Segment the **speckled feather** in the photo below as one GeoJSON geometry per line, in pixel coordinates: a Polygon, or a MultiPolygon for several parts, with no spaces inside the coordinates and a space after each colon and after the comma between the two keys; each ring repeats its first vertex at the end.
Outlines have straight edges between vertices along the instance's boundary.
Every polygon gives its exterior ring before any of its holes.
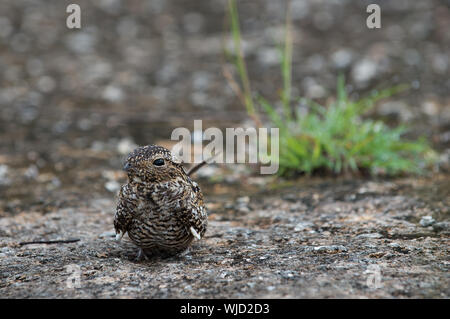
{"type": "Polygon", "coordinates": [[[119,197],[114,223],[115,230],[120,237],[127,233],[132,242],[142,249],[146,255],[155,254],[173,255],[183,251],[189,246],[195,237],[199,239],[204,235],[207,225],[207,212],[203,202],[203,196],[198,184],[190,179],[180,162],[173,157],[169,150],[155,145],[149,145],[137,149],[128,155],[124,168],[128,174],[128,183],[122,186],[119,197]],[[153,163],[158,159],[164,159],[164,165],[158,166],[153,163]]]}

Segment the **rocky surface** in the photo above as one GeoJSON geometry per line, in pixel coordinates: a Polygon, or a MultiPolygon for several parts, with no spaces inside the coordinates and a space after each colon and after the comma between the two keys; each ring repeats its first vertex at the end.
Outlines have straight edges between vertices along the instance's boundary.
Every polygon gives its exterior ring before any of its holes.
{"type": "MultiPolygon", "coordinates": [[[[3,0],[0,4],[0,69],[0,118],[2,142],[0,149],[56,153],[59,147],[100,149],[109,143],[116,143],[125,138],[133,140],[138,144],[146,144],[162,136],[167,139],[174,127],[193,127],[193,118],[220,124],[220,128],[235,124],[245,118],[245,111],[221,72],[227,61],[224,52],[232,44],[226,34],[226,0],[183,1],[159,0],[150,1],[138,0],[129,5],[124,0],[76,1],[82,9],[82,29],[69,29],[65,26],[67,1],[25,0],[3,0]],[[36,141],[57,140],[41,149],[36,141]],[[16,143],[15,139],[22,139],[29,143],[16,143]]],[[[449,124],[450,119],[448,74],[450,67],[448,54],[450,13],[445,0],[413,1],[382,1],[382,29],[369,30],[366,25],[368,1],[336,0],[332,1],[294,0],[291,8],[294,36],[293,79],[293,98],[303,96],[323,102],[335,93],[337,75],[341,72],[346,75],[349,91],[354,98],[373,90],[391,87],[399,83],[411,84],[410,90],[378,105],[373,113],[396,123],[400,121],[414,124],[414,135],[426,134],[437,144],[450,146],[449,124]]],[[[239,5],[244,42],[243,46],[254,90],[271,100],[278,99],[282,83],[277,45],[282,41],[285,16],[285,1],[249,0],[239,5]]]]}
{"type": "Polygon", "coordinates": [[[317,179],[305,180],[254,192],[250,196],[227,198],[212,196],[207,200],[209,211],[209,228],[203,240],[196,242],[190,250],[177,257],[136,262],[137,249],[126,238],[119,242],[115,241],[112,226],[115,202],[111,197],[93,199],[75,206],[62,208],[45,214],[27,211],[13,216],[0,219],[0,296],[9,298],[13,297],[26,298],[36,297],[49,298],[83,297],[92,298],[219,298],[338,298],[448,298],[450,294],[449,258],[450,224],[449,216],[450,180],[448,176],[437,176],[433,179],[423,180],[406,179],[391,181],[326,180],[317,179]],[[71,240],[80,240],[72,243],[35,244],[23,243],[38,240],[71,240]]]}
{"type": "MultiPolygon", "coordinates": [[[[449,297],[449,181],[448,168],[450,149],[449,16],[448,1],[382,1],[382,29],[369,31],[365,25],[367,1],[336,0],[330,1],[292,0],[294,46],[293,69],[293,96],[304,96],[323,102],[333,96],[338,73],[345,73],[351,97],[400,83],[411,84],[410,90],[378,104],[370,115],[385,118],[390,124],[409,123],[412,136],[425,135],[440,153],[442,166],[425,177],[391,180],[325,179],[304,177],[292,182],[257,176],[246,165],[207,166],[196,174],[208,201],[210,224],[206,237],[181,257],[137,263],[133,261],[137,251],[125,238],[121,243],[114,242],[112,228],[116,192],[126,176],[120,171],[123,157],[137,145],[156,143],[166,145],[174,127],[193,128],[193,119],[204,119],[204,127],[243,127],[247,115],[221,72],[227,64],[223,48],[230,48],[231,41],[224,35],[226,1],[116,0],[87,1],[1,0],[0,5],[0,298],[124,297],[283,297],[287,298],[308,297],[449,297]],[[77,2],[82,9],[82,29],[70,31],[65,25],[67,4],[77,2]],[[72,243],[30,244],[26,242],[74,239],[72,243]],[[67,281],[79,271],[79,288],[67,281]]],[[[250,0],[239,3],[245,53],[253,88],[271,101],[278,97],[282,81],[278,63],[277,45],[283,37],[285,12],[284,1],[250,0]]]]}

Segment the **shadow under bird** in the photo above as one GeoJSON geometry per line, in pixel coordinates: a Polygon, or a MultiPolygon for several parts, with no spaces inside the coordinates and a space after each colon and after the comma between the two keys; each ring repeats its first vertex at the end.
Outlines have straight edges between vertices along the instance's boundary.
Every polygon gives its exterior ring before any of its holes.
{"type": "Polygon", "coordinates": [[[168,256],[180,253],[188,248],[194,239],[200,240],[206,231],[207,223],[207,213],[203,199],[203,195],[197,183],[193,181],[185,171],[181,162],[174,157],[168,149],[155,145],[148,145],[136,149],[128,155],[124,168],[128,176],[128,182],[121,187],[114,222],[116,237],[119,241],[126,232],[132,242],[139,247],[138,259],[155,255],[161,255],[168,256]]]}

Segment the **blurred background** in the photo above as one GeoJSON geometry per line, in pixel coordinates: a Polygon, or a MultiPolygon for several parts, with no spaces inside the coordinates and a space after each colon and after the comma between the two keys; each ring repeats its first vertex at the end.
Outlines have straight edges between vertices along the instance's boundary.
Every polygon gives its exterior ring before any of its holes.
{"type": "MultiPolygon", "coordinates": [[[[137,145],[156,143],[167,145],[174,127],[193,128],[193,119],[203,119],[204,126],[231,127],[248,125],[248,116],[222,74],[222,66],[227,63],[223,49],[230,46],[225,0],[182,1],[166,0],[101,0],[97,1],[25,0],[1,0],[0,5],[0,216],[31,209],[44,212],[102,194],[112,196],[119,188],[124,176],[120,169],[123,157],[137,145]],[[66,24],[66,8],[71,2],[81,6],[81,29],[67,29],[66,24]]],[[[370,115],[381,118],[392,124],[406,123],[414,128],[413,136],[425,135],[437,150],[447,154],[450,146],[450,83],[449,70],[450,18],[449,1],[437,0],[356,1],[344,0],[291,0],[294,45],[293,52],[293,96],[305,96],[322,102],[335,95],[336,77],[341,72],[345,74],[349,91],[355,97],[368,92],[401,83],[411,84],[411,89],[378,105],[370,115]],[[368,30],[366,8],[369,3],[378,3],[381,7],[381,29],[368,30]]],[[[269,99],[278,97],[282,83],[277,46],[283,41],[286,1],[259,0],[245,1],[238,2],[244,49],[253,89],[269,99]]],[[[226,175],[225,181],[238,184],[240,176],[252,173],[235,166],[226,175]]],[[[213,178],[222,173],[213,167],[204,171],[204,177],[213,178]]]]}

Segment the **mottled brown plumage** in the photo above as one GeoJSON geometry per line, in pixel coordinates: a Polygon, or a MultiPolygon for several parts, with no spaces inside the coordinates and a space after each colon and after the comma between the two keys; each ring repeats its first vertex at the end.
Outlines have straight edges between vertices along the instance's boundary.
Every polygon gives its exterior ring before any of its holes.
{"type": "Polygon", "coordinates": [[[128,183],[122,186],[115,216],[114,225],[118,239],[127,233],[132,242],[140,248],[140,256],[157,255],[172,255],[182,252],[190,245],[194,238],[200,239],[204,235],[207,225],[207,213],[203,201],[203,196],[199,187],[185,172],[180,162],[173,157],[170,151],[160,146],[151,145],[138,148],[129,154],[124,167],[128,175],[128,183]]]}

